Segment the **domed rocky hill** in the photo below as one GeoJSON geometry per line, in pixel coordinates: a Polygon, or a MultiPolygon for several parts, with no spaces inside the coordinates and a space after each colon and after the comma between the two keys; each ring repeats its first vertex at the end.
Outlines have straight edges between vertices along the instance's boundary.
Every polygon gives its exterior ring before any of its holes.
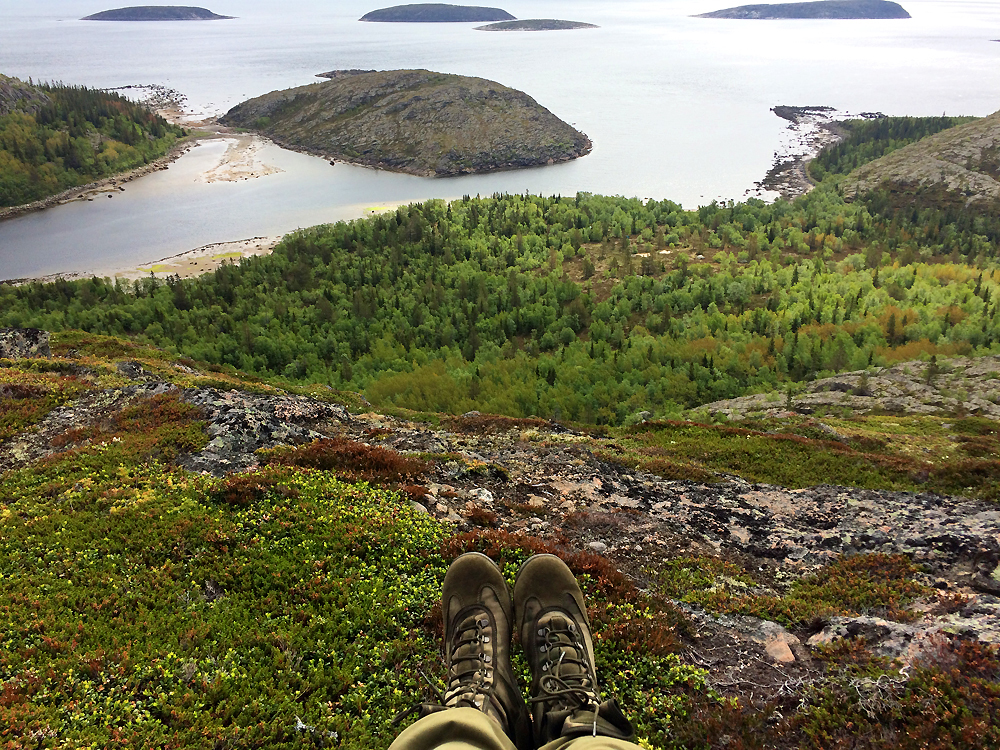
{"type": "Polygon", "coordinates": [[[442,176],[539,166],[573,159],[588,153],[592,146],[586,135],[556,117],[526,94],[489,80],[420,70],[399,70],[335,76],[336,72],[324,74],[332,80],[262,95],[234,107],[220,120],[225,124],[258,130],[283,146],[357,164],[427,176],[442,176]]]}
{"type": "Polygon", "coordinates": [[[516,17],[499,8],[476,6],[469,6],[435,3],[420,3],[395,6],[371,11],[358,20],[368,22],[398,22],[402,23],[423,22],[433,23],[448,22],[480,22],[512,20],[516,17]]]}
{"type": "Polygon", "coordinates": [[[179,21],[223,20],[234,18],[230,16],[219,15],[205,8],[188,6],[132,6],[104,11],[87,16],[80,20],[97,21],[179,21]]]}
{"type": "Polygon", "coordinates": [[[781,19],[904,19],[912,17],[902,6],[889,0],[815,0],[808,2],[745,5],[702,14],[697,17],[706,18],[772,20],[781,19]]]}

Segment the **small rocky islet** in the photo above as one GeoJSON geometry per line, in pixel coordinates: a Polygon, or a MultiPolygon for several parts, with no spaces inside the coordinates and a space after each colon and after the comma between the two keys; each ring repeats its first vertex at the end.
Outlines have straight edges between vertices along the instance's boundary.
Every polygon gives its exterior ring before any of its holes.
{"type": "Polygon", "coordinates": [[[424,176],[445,176],[540,166],[574,159],[589,153],[592,144],[586,135],[561,120],[524,93],[485,79],[419,70],[373,71],[332,71],[322,74],[328,81],[266,94],[238,105],[220,119],[223,124],[256,130],[283,146],[337,160],[424,176]]]}
{"type": "Polygon", "coordinates": [[[503,21],[476,27],[476,30],[487,31],[534,31],[569,30],[599,28],[597,25],[581,22],[552,19],[522,19],[511,21],[503,21]]]}
{"type": "Polygon", "coordinates": [[[796,19],[904,19],[912,17],[902,6],[889,0],[816,0],[809,2],[744,5],[696,15],[700,18],[765,20],[796,19]]]}
{"type": "Polygon", "coordinates": [[[132,6],[104,11],[87,16],[81,19],[87,21],[189,21],[222,20],[235,18],[231,16],[220,15],[201,7],[185,6],[132,6]]]}

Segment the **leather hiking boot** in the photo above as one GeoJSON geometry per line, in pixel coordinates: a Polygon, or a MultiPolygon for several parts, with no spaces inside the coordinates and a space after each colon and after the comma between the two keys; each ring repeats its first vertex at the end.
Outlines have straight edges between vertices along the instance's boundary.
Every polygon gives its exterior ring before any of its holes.
{"type": "Polygon", "coordinates": [[[514,603],[522,645],[533,673],[530,696],[536,748],[558,738],[591,735],[630,740],[634,734],[633,728],[614,700],[601,702],[594,663],[594,650],[583,595],[572,573],[562,560],[552,554],[534,555],[521,566],[514,587],[514,603]]]}
{"type": "Polygon", "coordinates": [[[469,707],[482,711],[499,723],[518,750],[532,750],[532,737],[529,713],[513,673],[510,658],[510,648],[513,618],[511,597],[506,582],[496,564],[488,557],[479,553],[466,553],[455,559],[446,573],[442,594],[442,609],[444,620],[444,641],[447,671],[447,687],[442,697],[443,706],[425,706],[420,713],[424,714],[448,708],[469,707]]]}

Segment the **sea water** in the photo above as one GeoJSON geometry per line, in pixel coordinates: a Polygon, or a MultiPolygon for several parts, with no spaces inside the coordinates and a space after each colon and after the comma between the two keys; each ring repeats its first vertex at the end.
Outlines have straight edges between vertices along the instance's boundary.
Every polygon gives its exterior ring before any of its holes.
{"type": "Polygon", "coordinates": [[[744,21],[692,18],[694,14],[729,6],[728,0],[634,1],[492,0],[519,18],[548,17],[597,23],[600,29],[553,32],[480,32],[471,24],[385,24],[357,22],[362,13],[392,3],[375,0],[204,0],[209,10],[238,18],[211,22],[117,23],[80,21],[81,16],[125,4],[115,0],[0,0],[0,72],[18,77],[104,87],[157,83],[185,94],[190,112],[217,116],[244,99],[276,89],[316,82],[315,74],[329,70],[419,68],[488,78],[524,91],[594,140],[594,152],[574,162],[535,169],[443,179],[421,178],[338,164],[268,146],[261,157],[282,172],[237,183],[199,181],[198,174],[220,158],[225,145],[207,142],[164,170],[129,184],[124,193],[61,206],[0,223],[0,278],[110,269],[147,262],[213,242],[286,232],[299,227],[356,216],[368,207],[439,197],[514,192],[572,195],[579,191],[674,200],[690,208],[717,199],[741,199],[767,171],[787,125],[769,110],[776,105],[825,105],[848,111],[880,111],[891,115],[989,114],[1000,105],[1000,15],[1000,4],[983,0],[901,0],[913,19],[840,21],[744,21]]]}

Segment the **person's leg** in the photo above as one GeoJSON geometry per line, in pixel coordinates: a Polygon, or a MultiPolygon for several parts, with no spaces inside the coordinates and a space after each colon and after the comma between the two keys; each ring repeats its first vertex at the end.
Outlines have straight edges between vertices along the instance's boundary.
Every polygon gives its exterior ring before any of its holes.
{"type": "Polygon", "coordinates": [[[630,741],[609,737],[599,736],[565,737],[560,737],[542,746],[539,750],[643,750],[640,746],[630,741]]]}
{"type": "Polygon", "coordinates": [[[499,722],[477,709],[465,707],[435,712],[425,716],[401,732],[393,742],[388,750],[517,750],[499,722]]]}
{"type": "Polygon", "coordinates": [[[572,573],[561,559],[553,555],[534,555],[520,568],[514,588],[515,617],[520,629],[521,643],[533,674],[529,702],[532,707],[535,747],[553,750],[572,744],[574,750],[596,750],[632,748],[633,728],[614,700],[601,701],[594,662],[594,648],[582,593],[572,573]]]}
{"type": "Polygon", "coordinates": [[[510,661],[510,649],[513,619],[512,601],[506,582],[496,564],[487,556],[477,553],[467,553],[453,560],[445,577],[442,593],[447,686],[440,704],[423,704],[418,707],[421,718],[398,736],[391,747],[395,750],[427,750],[455,743],[452,749],[477,748],[484,750],[530,750],[533,746],[529,714],[517,684],[510,661]]]}

